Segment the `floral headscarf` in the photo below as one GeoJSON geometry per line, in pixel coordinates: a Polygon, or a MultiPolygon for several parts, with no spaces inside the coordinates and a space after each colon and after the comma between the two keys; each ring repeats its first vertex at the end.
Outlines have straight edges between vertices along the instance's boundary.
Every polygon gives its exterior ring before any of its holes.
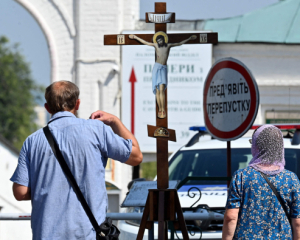
{"type": "Polygon", "coordinates": [[[283,136],[280,130],[276,127],[272,125],[264,125],[259,127],[252,137],[252,146],[251,150],[253,157],[249,164],[252,167],[257,170],[269,175],[274,175],[280,173],[284,168],[285,164],[284,153],[283,136]]]}

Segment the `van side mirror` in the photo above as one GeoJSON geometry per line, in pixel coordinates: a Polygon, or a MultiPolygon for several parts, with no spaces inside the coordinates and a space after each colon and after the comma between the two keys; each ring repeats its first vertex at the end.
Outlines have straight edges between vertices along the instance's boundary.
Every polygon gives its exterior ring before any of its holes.
{"type": "Polygon", "coordinates": [[[296,129],[296,130],[293,137],[291,144],[292,145],[299,145],[300,143],[300,129],[296,129]]]}

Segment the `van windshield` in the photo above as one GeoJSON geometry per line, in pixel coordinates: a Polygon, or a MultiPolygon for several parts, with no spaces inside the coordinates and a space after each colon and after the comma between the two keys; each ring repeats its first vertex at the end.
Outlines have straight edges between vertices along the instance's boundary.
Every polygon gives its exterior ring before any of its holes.
{"type": "MultiPolygon", "coordinates": [[[[227,149],[204,149],[202,150],[179,151],[170,161],[169,164],[169,180],[178,180],[183,181],[187,176],[194,177],[227,177],[227,149]]],[[[249,148],[241,148],[239,149],[231,149],[231,154],[232,158],[231,162],[232,174],[237,170],[247,167],[252,158],[251,149],[249,148]]],[[[291,171],[296,173],[299,178],[300,171],[298,161],[300,161],[300,149],[285,149],[285,156],[286,164],[285,168],[291,171]]],[[[226,184],[226,182],[214,181],[199,181],[198,184],[218,184],[222,183],[226,184]]]]}

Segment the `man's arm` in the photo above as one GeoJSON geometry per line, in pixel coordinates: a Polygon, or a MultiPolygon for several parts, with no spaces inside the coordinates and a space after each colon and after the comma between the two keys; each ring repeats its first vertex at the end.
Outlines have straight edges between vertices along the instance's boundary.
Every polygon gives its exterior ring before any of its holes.
{"type": "Polygon", "coordinates": [[[20,201],[27,200],[31,200],[31,195],[30,188],[16,183],[13,183],[13,192],[14,196],[16,199],[16,200],[20,201]]]}
{"type": "Polygon", "coordinates": [[[154,47],[155,46],[154,43],[151,43],[144,40],[136,36],[137,35],[130,34],[129,37],[131,39],[135,39],[144,44],[149,46],[153,46],[154,47]]]}
{"type": "Polygon", "coordinates": [[[132,166],[136,166],[140,164],[143,160],[143,156],[140,150],[139,145],[136,139],[132,133],[124,126],[120,119],[113,115],[102,111],[97,111],[93,113],[92,114],[90,118],[92,119],[96,119],[101,121],[105,124],[111,127],[115,134],[116,134],[125,139],[131,139],[132,141],[132,150],[130,155],[128,159],[125,163],[132,166]]]}
{"type": "Polygon", "coordinates": [[[235,208],[231,209],[226,209],[224,216],[224,219],[222,233],[222,240],[232,240],[236,227],[238,218],[239,208],[235,208]]]}
{"type": "Polygon", "coordinates": [[[178,43],[171,43],[167,45],[170,47],[172,47],[179,46],[191,40],[193,40],[197,38],[197,36],[195,35],[193,35],[187,39],[182,41],[178,43]]]}

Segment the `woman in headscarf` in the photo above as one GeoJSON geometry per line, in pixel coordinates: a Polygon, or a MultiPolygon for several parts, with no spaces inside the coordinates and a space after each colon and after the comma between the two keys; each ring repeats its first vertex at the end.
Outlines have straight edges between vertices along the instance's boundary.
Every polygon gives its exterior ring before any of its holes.
{"type": "Polygon", "coordinates": [[[253,157],[248,167],[237,171],[234,174],[228,192],[228,196],[224,218],[222,239],[294,239],[300,239],[300,185],[299,180],[296,174],[283,168],[285,165],[284,153],[283,138],[281,131],[276,127],[272,125],[263,125],[256,130],[252,137],[252,146],[251,150],[253,157]],[[284,203],[288,215],[291,219],[291,224],[282,206],[274,193],[261,173],[264,173],[271,183],[273,184],[284,203]]]}

